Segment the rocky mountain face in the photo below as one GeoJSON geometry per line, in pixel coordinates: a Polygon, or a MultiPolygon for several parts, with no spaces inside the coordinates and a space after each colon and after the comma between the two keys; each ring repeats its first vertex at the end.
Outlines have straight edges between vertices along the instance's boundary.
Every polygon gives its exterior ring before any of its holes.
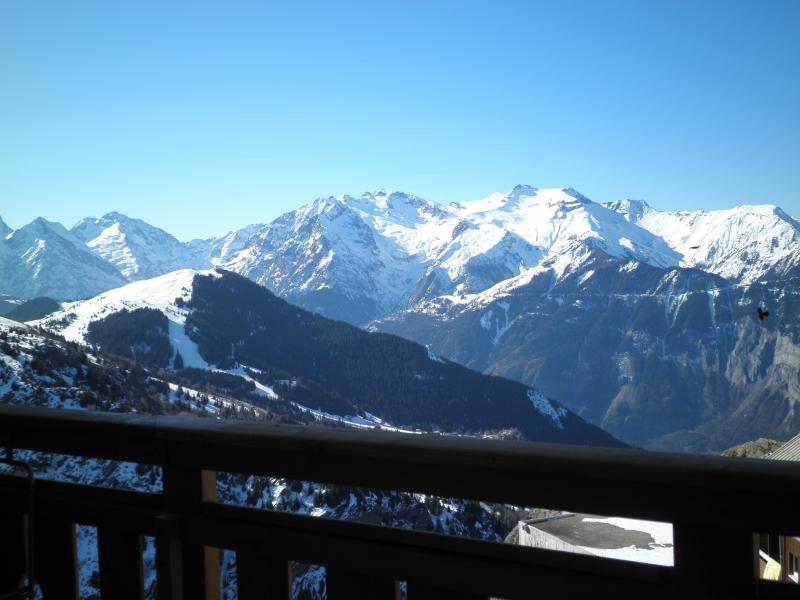
{"type": "Polygon", "coordinates": [[[445,357],[471,367],[529,383],[624,440],[652,448],[693,451],[720,450],[762,435],[785,440],[800,429],[800,346],[797,284],[790,281],[738,284],[698,269],[656,267],[632,260],[625,261],[594,250],[576,267],[561,273],[547,264],[474,297],[436,299],[381,320],[373,326],[382,331],[397,332],[426,344],[445,357]],[[759,321],[758,307],[768,307],[769,316],[759,321]]]}

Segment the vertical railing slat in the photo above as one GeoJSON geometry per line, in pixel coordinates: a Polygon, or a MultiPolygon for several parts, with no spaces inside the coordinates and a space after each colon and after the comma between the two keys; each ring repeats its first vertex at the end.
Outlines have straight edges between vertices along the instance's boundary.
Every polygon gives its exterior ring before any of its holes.
{"type": "MultiPolygon", "coordinates": [[[[216,472],[168,465],[164,465],[163,475],[164,503],[167,510],[174,514],[200,514],[203,501],[216,502],[216,472]]],[[[180,553],[180,567],[182,571],[182,596],[187,599],[220,600],[220,584],[219,549],[194,544],[182,543],[180,553]]],[[[162,568],[166,568],[166,562],[158,562],[162,568]]],[[[176,530],[172,535],[180,535],[176,530]]],[[[170,546],[162,542],[161,546],[170,546]]],[[[159,570],[159,578],[163,574],[159,570]]]]}
{"type": "Polygon", "coordinates": [[[757,545],[753,532],[740,529],[730,529],[674,524],[674,542],[675,574],[680,583],[696,592],[695,596],[703,598],[751,598],[756,596],[758,574],[757,545]]]}
{"type": "Polygon", "coordinates": [[[156,577],[157,599],[162,600],[183,600],[183,545],[180,539],[178,530],[179,526],[175,518],[166,516],[156,517],[156,534],[155,538],[156,548],[156,577]]]}
{"type": "Polygon", "coordinates": [[[26,557],[27,549],[25,543],[25,517],[15,504],[11,502],[3,501],[4,497],[0,496],[0,532],[2,532],[2,543],[0,543],[0,588],[0,594],[17,589],[23,578],[26,568],[26,557]]]}
{"type": "Polygon", "coordinates": [[[117,600],[143,600],[144,596],[143,573],[143,539],[139,534],[122,531],[106,527],[99,527],[98,532],[98,548],[101,590],[102,597],[117,600]]]}
{"type": "Polygon", "coordinates": [[[74,524],[64,519],[53,516],[42,515],[38,510],[35,519],[35,579],[42,589],[44,599],[55,598],[67,600],[76,600],[79,596],[77,570],[77,559],[75,529],[74,524]]]}
{"type": "Polygon", "coordinates": [[[263,546],[255,546],[236,550],[236,560],[238,595],[239,600],[291,600],[291,574],[289,561],[277,559],[267,554],[263,546]]]}
{"type": "Polygon", "coordinates": [[[338,570],[326,569],[326,587],[328,600],[399,600],[399,584],[394,580],[347,572],[338,570]]]}
{"type": "Polygon", "coordinates": [[[487,600],[487,596],[453,591],[447,590],[426,585],[418,584],[410,580],[407,584],[407,596],[408,600],[487,600]]]}

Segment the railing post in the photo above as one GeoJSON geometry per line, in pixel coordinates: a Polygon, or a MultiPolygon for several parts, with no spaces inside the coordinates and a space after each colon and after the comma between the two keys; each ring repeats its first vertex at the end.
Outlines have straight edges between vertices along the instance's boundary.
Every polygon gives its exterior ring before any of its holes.
{"type": "Polygon", "coordinates": [[[101,595],[106,598],[110,598],[122,600],[143,600],[144,596],[143,565],[143,540],[139,534],[112,529],[108,527],[98,527],[98,549],[101,587],[101,595]]]}
{"type": "Polygon", "coordinates": [[[758,565],[753,532],[739,529],[706,528],[695,525],[684,525],[674,524],[674,543],[675,574],[683,588],[694,591],[693,596],[699,598],[729,599],[736,598],[754,598],[757,591],[758,565]]]}
{"type": "Polygon", "coordinates": [[[277,559],[269,555],[263,545],[258,544],[251,547],[236,549],[236,561],[238,596],[238,600],[279,600],[290,600],[292,587],[290,565],[288,561],[277,559]]]}
{"type": "Polygon", "coordinates": [[[34,545],[35,551],[35,579],[42,589],[44,598],[60,598],[74,600],[79,597],[77,572],[77,559],[75,529],[74,524],[65,519],[56,516],[50,517],[43,515],[38,511],[35,517],[34,545]]]}
{"type": "MultiPolygon", "coordinates": [[[[27,549],[25,543],[25,517],[18,507],[7,501],[1,501],[0,506],[0,532],[2,532],[2,543],[0,543],[0,588],[0,593],[10,592],[18,587],[25,573],[27,549]]],[[[5,497],[0,496],[0,499],[6,500],[5,497]]]]}
{"type": "Polygon", "coordinates": [[[169,600],[184,600],[183,587],[183,546],[179,536],[179,526],[175,517],[171,516],[161,516],[156,518],[156,546],[157,598],[169,600]]]}
{"type": "MultiPolygon", "coordinates": [[[[184,542],[180,543],[180,551],[173,547],[175,541],[162,540],[156,552],[162,547],[172,552],[173,557],[180,555],[182,597],[187,599],[210,600],[220,600],[220,578],[219,553],[218,549],[184,542]]],[[[164,464],[163,482],[164,505],[168,512],[179,516],[183,514],[200,514],[203,501],[212,502],[216,501],[216,473],[212,471],[204,471],[164,464]]],[[[157,560],[160,569],[168,568],[166,564],[157,560]]],[[[159,569],[158,578],[163,576],[159,569]]],[[[167,573],[162,574],[166,577],[170,577],[167,573]]]]}
{"type": "Polygon", "coordinates": [[[326,588],[328,600],[399,600],[400,596],[399,583],[393,580],[335,570],[326,568],[326,588]]]}
{"type": "Polygon", "coordinates": [[[472,594],[442,589],[415,583],[410,580],[407,584],[407,594],[408,600],[486,600],[488,596],[482,595],[472,594]]]}

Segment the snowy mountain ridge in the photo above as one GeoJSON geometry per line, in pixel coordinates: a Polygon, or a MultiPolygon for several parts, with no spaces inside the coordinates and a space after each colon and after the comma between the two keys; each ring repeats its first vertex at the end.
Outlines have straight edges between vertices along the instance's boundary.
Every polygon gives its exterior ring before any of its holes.
{"type": "Polygon", "coordinates": [[[148,279],[189,265],[192,261],[188,248],[171,235],[138,219],[134,219],[117,212],[112,212],[98,218],[84,218],[71,229],[71,233],[83,242],[93,253],[115,266],[127,280],[148,279]]]}
{"type": "Polygon", "coordinates": [[[524,281],[530,269],[549,267],[559,278],[578,267],[593,250],[663,268],[678,266],[696,268],[742,283],[752,283],[775,269],[784,271],[800,262],[800,224],[776,206],[743,206],[721,211],[670,212],[656,210],[643,201],[627,200],[598,204],[571,188],[537,188],[520,184],[507,193],[494,193],[485,198],[442,205],[405,193],[380,190],[356,197],[347,195],[317,199],[266,224],[251,225],[216,238],[181,242],[163,230],[116,212],[79,221],[69,232],[50,223],[48,237],[58,239],[41,247],[40,237],[17,233],[44,227],[40,219],[15,232],[0,222],[0,230],[6,232],[0,245],[0,264],[10,276],[0,292],[17,297],[48,294],[61,300],[91,296],[129,281],[147,279],[181,269],[208,269],[218,266],[242,274],[291,301],[328,316],[359,324],[439,298],[465,298],[524,281]],[[59,280],[53,271],[35,266],[47,260],[69,273],[87,250],[99,261],[83,261],[81,284],[59,280]]]}
{"type": "Polygon", "coordinates": [[[48,296],[60,299],[72,299],[94,295],[98,292],[116,287],[125,283],[125,278],[114,266],[93,254],[83,243],[60,224],[51,222],[40,217],[21,228],[7,233],[0,241],[0,272],[4,275],[0,280],[0,293],[20,298],[33,298],[39,296],[48,296]]]}
{"type": "Polygon", "coordinates": [[[680,266],[693,267],[745,283],[752,283],[768,272],[772,266],[793,255],[797,256],[800,245],[800,224],[778,207],[773,205],[744,205],[729,209],[712,211],[672,212],[655,210],[644,201],[624,200],[605,204],[608,208],[617,212],[629,221],[661,238],[672,248],[681,255],[680,266]]]}

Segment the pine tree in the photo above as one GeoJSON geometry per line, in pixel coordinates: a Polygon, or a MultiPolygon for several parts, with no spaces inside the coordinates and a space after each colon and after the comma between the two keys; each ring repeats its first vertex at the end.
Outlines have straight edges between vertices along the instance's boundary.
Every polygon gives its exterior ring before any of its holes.
{"type": "Polygon", "coordinates": [[[179,351],[176,351],[176,354],[173,363],[173,368],[176,370],[180,370],[184,368],[184,362],[182,357],[179,351]]]}

